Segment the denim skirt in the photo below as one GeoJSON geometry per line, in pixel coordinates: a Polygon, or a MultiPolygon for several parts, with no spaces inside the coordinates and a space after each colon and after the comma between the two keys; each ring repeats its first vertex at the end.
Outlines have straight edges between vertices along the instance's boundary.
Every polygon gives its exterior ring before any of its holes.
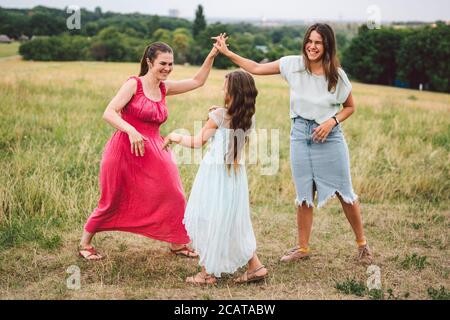
{"type": "Polygon", "coordinates": [[[324,142],[314,142],[312,139],[313,130],[320,125],[313,120],[308,120],[301,117],[291,118],[290,149],[291,168],[296,190],[296,194],[295,205],[299,206],[305,203],[310,207],[314,207],[314,199],[317,194],[318,207],[322,206],[331,198],[339,194],[346,203],[352,204],[357,200],[357,196],[353,191],[350,172],[348,147],[343,134],[340,124],[334,127],[324,142]]]}

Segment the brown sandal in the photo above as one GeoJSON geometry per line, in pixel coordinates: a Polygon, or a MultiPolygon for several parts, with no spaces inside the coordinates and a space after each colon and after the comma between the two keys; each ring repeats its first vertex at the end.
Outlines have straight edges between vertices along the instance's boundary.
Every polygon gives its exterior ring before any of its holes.
{"type": "Polygon", "coordinates": [[[197,258],[198,256],[198,254],[194,250],[190,248],[186,245],[185,244],[182,248],[174,250],[171,247],[170,249],[171,253],[172,253],[179,256],[183,256],[191,258],[197,258]],[[187,253],[185,252],[186,250],[187,252],[187,253]]]}
{"type": "Polygon", "coordinates": [[[265,279],[269,276],[267,271],[264,275],[259,276],[255,274],[262,269],[266,269],[264,265],[261,265],[261,266],[251,272],[245,271],[242,275],[235,279],[234,278],[234,282],[237,284],[242,284],[247,283],[260,281],[265,279]]]}
{"type": "Polygon", "coordinates": [[[217,280],[215,276],[213,275],[205,274],[201,272],[200,272],[193,276],[191,276],[186,278],[185,282],[189,284],[196,285],[215,285],[217,284],[217,280]]]}
{"type": "Polygon", "coordinates": [[[104,258],[103,256],[98,253],[94,247],[90,247],[92,248],[83,248],[79,249],[79,256],[86,260],[92,261],[95,260],[100,260],[104,258]],[[83,251],[87,251],[88,253],[87,255],[83,255],[81,252],[83,251]],[[91,256],[95,256],[95,255],[99,257],[97,258],[90,258],[91,256]]]}

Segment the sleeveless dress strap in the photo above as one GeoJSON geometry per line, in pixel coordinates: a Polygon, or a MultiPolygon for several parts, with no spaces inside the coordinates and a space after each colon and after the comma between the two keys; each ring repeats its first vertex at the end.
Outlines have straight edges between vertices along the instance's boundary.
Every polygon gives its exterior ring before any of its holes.
{"type": "Polygon", "coordinates": [[[131,79],[135,79],[137,83],[136,94],[140,93],[141,94],[143,93],[143,89],[141,80],[140,78],[135,76],[132,76],[128,78],[128,80],[131,79]]]}
{"type": "Polygon", "coordinates": [[[160,90],[162,95],[162,99],[160,100],[164,100],[166,95],[166,87],[164,82],[162,80],[160,83],[160,90]]]}

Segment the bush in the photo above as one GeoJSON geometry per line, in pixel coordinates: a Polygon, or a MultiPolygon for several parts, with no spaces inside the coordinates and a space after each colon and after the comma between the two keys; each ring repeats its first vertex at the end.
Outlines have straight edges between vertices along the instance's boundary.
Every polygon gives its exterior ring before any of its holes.
{"type": "Polygon", "coordinates": [[[94,60],[109,61],[126,61],[135,62],[139,60],[146,44],[143,40],[127,36],[126,34],[120,32],[113,27],[109,27],[102,30],[97,36],[93,38],[92,44],[90,48],[90,55],[94,60]]]}
{"type": "Polygon", "coordinates": [[[52,60],[59,61],[84,60],[89,60],[90,56],[88,51],[90,44],[90,39],[81,36],[77,36],[61,35],[63,36],[44,37],[40,37],[22,44],[19,48],[19,52],[25,60],[31,60],[48,61],[52,60]]]}

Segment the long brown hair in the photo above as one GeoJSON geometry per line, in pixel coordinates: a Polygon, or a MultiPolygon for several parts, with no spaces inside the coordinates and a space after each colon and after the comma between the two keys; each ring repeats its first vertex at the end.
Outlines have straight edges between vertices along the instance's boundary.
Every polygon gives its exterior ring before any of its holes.
{"type": "Polygon", "coordinates": [[[306,46],[312,31],[315,31],[319,33],[323,39],[324,51],[322,58],[322,61],[326,79],[328,82],[328,91],[333,92],[336,88],[339,76],[338,69],[340,66],[339,59],[337,58],[336,51],[337,53],[335,35],[333,30],[328,24],[322,23],[316,23],[309,27],[305,35],[302,48],[304,61],[307,71],[311,73],[311,63],[306,52],[306,46]]]}
{"type": "Polygon", "coordinates": [[[229,172],[232,162],[235,170],[237,169],[237,163],[244,145],[248,140],[248,136],[249,130],[252,126],[252,118],[255,113],[256,98],[258,93],[253,77],[248,73],[240,70],[229,73],[224,77],[227,79],[225,99],[225,105],[227,108],[227,112],[231,119],[230,123],[231,137],[228,150],[225,156],[225,160],[229,172]]]}
{"type": "Polygon", "coordinates": [[[159,53],[173,53],[173,51],[171,47],[165,43],[161,42],[156,42],[147,46],[144,51],[140,64],[140,71],[139,76],[144,76],[148,71],[148,64],[146,60],[148,58],[152,64],[154,60],[155,60],[159,53]]]}

